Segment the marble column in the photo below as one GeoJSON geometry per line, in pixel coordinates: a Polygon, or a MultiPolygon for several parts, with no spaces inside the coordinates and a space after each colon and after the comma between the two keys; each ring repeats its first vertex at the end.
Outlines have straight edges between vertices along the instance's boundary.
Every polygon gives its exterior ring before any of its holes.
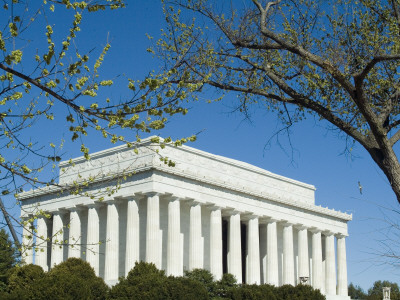
{"type": "Polygon", "coordinates": [[[260,255],[259,232],[259,220],[257,216],[251,216],[248,222],[247,247],[247,257],[246,280],[246,284],[260,284],[260,255]]]}
{"type": "Polygon", "coordinates": [[[49,270],[48,265],[48,229],[47,218],[44,216],[39,216],[37,219],[37,232],[35,250],[36,254],[35,259],[35,264],[43,268],[43,270],[47,272],[49,270]]]}
{"type": "Polygon", "coordinates": [[[241,231],[240,214],[237,212],[233,212],[229,219],[229,236],[228,241],[229,245],[228,260],[228,272],[235,276],[236,279],[239,284],[242,283],[242,263],[241,240],[241,231]]]}
{"type": "Polygon", "coordinates": [[[294,286],[295,284],[294,265],[294,257],[293,234],[293,225],[289,223],[284,223],[283,226],[283,280],[283,284],[289,284],[294,286]]]}
{"type": "Polygon", "coordinates": [[[32,222],[30,221],[30,217],[27,217],[22,219],[23,232],[22,235],[22,249],[23,255],[22,253],[23,262],[26,264],[32,264],[33,262],[33,236],[34,236],[32,231],[33,229],[32,222]]]}
{"type": "MultiPolygon", "coordinates": [[[[299,271],[298,276],[301,277],[310,277],[309,268],[309,263],[308,242],[308,233],[307,228],[303,226],[299,226],[298,229],[298,261],[299,271]]],[[[299,278],[296,279],[299,280],[299,278]]]]}
{"type": "Polygon", "coordinates": [[[322,268],[322,248],[321,231],[315,229],[311,231],[312,233],[312,285],[314,289],[318,289],[322,291],[323,288],[322,283],[322,275],[323,277],[322,268]]]}
{"type": "Polygon", "coordinates": [[[69,232],[69,240],[68,257],[70,258],[72,257],[81,258],[81,222],[78,208],[71,208],[70,211],[69,232]]]}
{"type": "Polygon", "coordinates": [[[162,257],[162,235],[160,229],[160,222],[159,199],[159,193],[149,193],[147,199],[147,213],[146,236],[146,262],[150,263],[154,263],[158,269],[161,269],[162,257]]]}
{"type": "Polygon", "coordinates": [[[127,206],[127,217],[126,240],[125,268],[125,276],[127,276],[130,270],[135,267],[135,262],[139,262],[140,246],[140,235],[139,208],[138,204],[139,200],[133,197],[128,199],[127,206]]]}
{"type": "Polygon", "coordinates": [[[178,276],[183,276],[183,258],[181,238],[180,223],[180,202],[179,198],[174,197],[176,198],[172,198],[168,204],[168,230],[167,253],[167,275],[178,276]]]}
{"type": "Polygon", "coordinates": [[[278,286],[279,284],[278,258],[277,229],[277,224],[276,220],[268,220],[267,227],[267,283],[273,285],[278,286]]]}
{"type": "Polygon", "coordinates": [[[346,250],[345,237],[345,236],[340,234],[337,238],[337,260],[338,260],[337,264],[338,280],[337,291],[337,295],[342,296],[348,296],[347,275],[346,250]]]}
{"type": "Polygon", "coordinates": [[[222,217],[220,208],[212,208],[210,215],[210,271],[214,277],[215,280],[221,280],[223,273],[223,259],[222,254],[223,256],[222,235],[222,217]]]}
{"type": "Polygon", "coordinates": [[[201,208],[201,204],[194,202],[190,208],[190,222],[189,245],[189,270],[197,268],[203,268],[204,260],[204,241],[202,235],[202,229],[201,208]]]}
{"type": "Polygon", "coordinates": [[[61,212],[58,211],[53,213],[53,220],[52,241],[51,266],[49,267],[51,268],[58,264],[60,264],[63,260],[63,231],[64,227],[61,212]]]}
{"type": "Polygon", "coordinates": [[[119,217],[116,202],[112,200],[106,202],[107,204],[107,212],[106,235],[105,265],[104,279],[107,283],[111,283],[117,282],[119,275],[119,217]]]}
{"type": "Polygon", "coordinates": [[[96,204],[91,204],[87,206],[88,208],[88,216],[87,237],[87,241],[86,260],[93,268],[97,277],[99,274],[99,252],[100,236],[99,229],[100,223],[99,219],[98,208],[96,204]]]}
{"type": "Polygon", "coordinates": [[[325,286],[326,284],[325,290],[327,295],[335,295],[336,293],[336,275],[335,260],[334,237],[333,233],[329,232],[329,233],[325,234],[325,251],[326,255],[325,274],[325,286]]]}

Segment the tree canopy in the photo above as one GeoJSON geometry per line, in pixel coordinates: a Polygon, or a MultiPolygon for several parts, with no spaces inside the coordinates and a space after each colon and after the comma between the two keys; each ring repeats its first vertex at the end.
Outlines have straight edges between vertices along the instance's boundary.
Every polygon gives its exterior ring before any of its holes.
{"type": "Polygon", "coordinates": [[[164,10],[167,26],[162,32],[162,36],[150,50],[165,62],[166,69],[153,77],[169,77],[162,86],[167,87],[173,92],[177,89],[183,89],[182,98],[195,99],[208,87],[225,93],[230,92],[237,95],[236,107],[246,115],[254,107],[274,112],[280,117],[284,129],[305,118],[312,117],[329,122],[329,127],[346,137],[348,152],[352,149],[353,143],[358,143],[367,150],[371,157],[383,172],[400,202],[400,165],[394,149],[400,137],[399,97],[400,93],[399,76],[400,44],[400,3],[396,0],[373,1],[367,0],[356,1],[344,0],[330,2],[315,0],[288,0],[266,1],[259,0],[220,2],[203,0],[197,1],[184,1],[177,0],[165,2],[164,10]]]}
{"type": "MultiPolygon", "coordinates": [[[[85,30],[82,21],[90,15],[97,15],[104,10],[124,9],[125,1],[119,0],[74,1],[70,0],[26,1],[4,0],[0,8],[0,148],[0,195],[9,203],[17,193],[42,186],[54,185],[65,191],[100,200],[108,194],[114,193],[118,186],[95,195],[88,193],[84,188],[96,178],[86,178],[67,185],[60,185],[57,181],[59,173],[56,163],[65,158],[64,138],[74,141],[86,159],[90,159],[89,149],[85,142],[85,136],[92,135],[109,140],[111,144],[124,143],[136,152],[135,143],[140,141],[142,134],[163,128],[169,117],[175,114],[185,114],[186,110],[181,105],[179,92],[174,94],[156,90],[157,86],[163,82],[164,78],[138,80],[116,74],[101,74],[101,67],[111,46],[106,31],[103,40],[82,41],[81,32],[85,30]],[[120,93],[117,97],[109,91],[117,78],[124,82],[118,84],[120,93]],[[52,137],[50,131],[58,127],[57,135],[52,137]],[[126,93],[121,93],[121,85],[126,87],[126,93]],[[94,43],[89,48],[87,43],[94,43]]],[[[169,137],[164,142],[174,142],[179,145],[195,137],[173,141],[169,137]]],[[[123,169],[120,175],[121,179],[131,174],[123,169]]],[[[172,163],[166,159],[164,163],[172,163]]]]}
{"type": "Polygon", "coordinates": [[[0,229],[0,285],[6,283],[7,281],[8,276],[8,272],[17,262],[18,251],[11,240],[7,232],[6,232],[4,228],[0,229]]]}
{"type": "Polygon", "coordinates": [[[400,298],[400,292],[398,284],[384,280],[384,281],[378,280],[380,281],[375,281],[373,285],[374,286],[369,289],[368,290],[368,295],[367,300],[379,300],[383,298],[383,287],[390,287],[391,289],[390,295],[390,299],[395,300],[399,300],[400,298]]]}
{"type": "Polygon", "coordinates": [[[351,299],[366,299],[367,295],[361,287],[356,285],[356,286],[352,283],[350,283],[348,287],[348,295],[349,295],[351,299]]]}

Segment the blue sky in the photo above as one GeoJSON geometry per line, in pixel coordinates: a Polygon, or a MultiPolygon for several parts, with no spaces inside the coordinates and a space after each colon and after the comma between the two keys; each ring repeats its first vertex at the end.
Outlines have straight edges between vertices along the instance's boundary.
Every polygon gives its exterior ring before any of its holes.
{"type": "MultiPolygon", "coordinates": [[[[379,241],[387,230],[383,220],[385,216],[396,217],[394,210],[400,210],[395,197],[385,177],[366,152],[359,145],[352,151],[353,157],[342,155],[345,148],[345,140],[337,137],[337,133],[326,129],[327,123],[315,121],[312,117],[302,123],[295,125],[291,130],[291,149],[284,136],[280,137],[281,147],[274,138],[268,146],[268,141],[280,127],[274,115],[265,111],[254,109],[251,121],[245,120],[243,114],[232,112],[235,95],[228,95],[218,103],[207,104],[202,101],[189,104],[191,108],[188,115],[174,117],[162,132],[160,136],[184,137],[202,131],[196,142],[188,145],[208,152],[240,160],[257,166],[278,174],[308,183],[316,186],[316,204],[353,214],[353,220],[349,224],[349,237],[347,241],[348,280],[367,289],[377,280],[400,281],[400,272],[392,267],[381,264],[377,254],[381,246],[379,241]],[[363,195],[358,190],[358,180],[363,185],[363,195]]],[[[82,48],[103,47],[109,39],[112,46],[101,69],[101,73],[111,78],[122,73],[121,81],[127,78],[141,78],[153,69],[157,69],[159,64],[146,50],[150,44],[145,34],[158,36],[163,23],[161,5],[158,0],[149,1],[129,1],[127,8],[121,10],[90,15],[83,22],[77,45],[82,48]]],[[[107,141],[97,136],[90,137],[85,141],[91,152],[102,150],[113,146],[107,141]]],[[[79,156],[79,143],[67,143],[63,151],[67,151],[66,158],[79,156]]],[[[67,125],[48,129],[48,137],[60,137],[67,132],[67,125]]],[[[115,86],[110,93],[117,100],[125,95],[126,89],[122,90],[115,86]]],[[[210,96],[204,93],[204,101],[210,96]]],[[[66,140],[71,135],[65,134],[66,140]]]]}
{"type": "MultiPolygon", "coordinates": [[[[311,116],[307,121],[295,125],[291,130],[292,151],[284,137],[280,138],[282,147],[277,144],[274,138],[268,147],[267,142],[280,127],[274,114],[255,109],[251,121],[245,120],[241,113],[232,113],[235,95],[227,95],[220,103],[207,104],[202,102],[191,104],[192,108],[186,116],[173,118],[161,135],[165,136],[170,135],[176,138],[193,134],[203,130],[196,142],[189,145],[206,151],[250,163],[275,173],[299,180],[316,186],[316,204],[325,206],[353,214],[353,220],[349,224],[349,237],[347,241],[348,271],[349,282],[360,285],[365,289],[371,287],[374,281],[387,279],[396,282],[400,282],[400,271],[380,263],[381,259],[376,255],[381,246],[379,241],[383,239],[382,234],[387,232],[384,220],[385,216],[397,217],[390,209],[400,210],[395,197],[384,175],[373,162],[368,153],[357,145],[353,151],[353,157],[343,155],[345,148],[345,140],[337,137],[337,133],[326,129],[327,123],[315,121],[311,116]],[[359,194],[358,181],[363,185],[363,194],[359,194]]],[[[158,0],[144,2],[137,1],[128,5],[126,9],[106,15],[102,25],[91,31],[101,41],[109,31],[112,47],[102,71],[109,67],[115,74],[124,73],[129,77],[135,77],[148,72],[150,66],[157,70],[157,64],[146,51],[149,45],[145,32],[156,37],[164,20],[158,0]]],[[[103,145],[92,149],[99,150],[108,145],[103,145]]]]}

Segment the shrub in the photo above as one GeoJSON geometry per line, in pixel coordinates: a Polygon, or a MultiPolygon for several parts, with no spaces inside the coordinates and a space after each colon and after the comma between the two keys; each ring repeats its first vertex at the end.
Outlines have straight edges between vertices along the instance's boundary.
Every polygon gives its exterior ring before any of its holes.
{"type": "Polygon", "coordinates": [[[44,285],[46,285],[46,291],[49,291],[53,299],[86,299],[101,300],[106,298],[108,288],[103,279],[96,276],[94,270],[89,263],[77,258],[69,258],[68,260],[56,266],[48,272],[44,285]]]}
{"type": "Polygon", "coordinates": [[[14,267],[17,261],[18,251],[11,240],[8,234],[4,229],[0,229],[0,290],[3,290],[8,280],[8,276],[10,275],[9,271],[14,267]]]}
{"type": "Polygon", "coordinates": [[[119,283],[112,287],[108,295],[108,299],[141,299],[146,300],[167,299],[168,295],[167,287],[165,283],[166,279],[165,272],[157,269],[155,265],[143,262],[135,263],[135,266],[128,274],[126,278],[120,278],[119,283]]]}
{"type": "Polygon", "coordinates": [[[202,269],[194,269],[190,271],[185,271],[185,277],[195,281],[202,285],[207,291],[208,295],[212,298],[216,296],[216,283],[213,276],[210,271],[202,269]]]}
{"type": "Polygon", "coordinates": [[[229,299],[236,300],[277,300],[277,297],[275,297],[275,289],[273,286],[267,285],[242,285],[237,288],[233,289],[231,289],[229,293],[230,295],[229,299]]]}
{"type": "Polygon", "coordinates": [[[40,266],[30,264],[20,267],[15,267],[10,271],[10,275],[8,281],[8,285],[6,289],[6,293],[1,294],[2,299],[19,299],[23,300],[28,299],[46,299],[40,288],[44,279],[46,275],[43,270],[40,266]]]}
{"type": "Polygon", "coordinates": [[[41,267],[34,265],[28,265],[21,267],[16,267],[11,273],[8,286],[5,293],[1,295],[2,299],[41,299],[45,300],[54,299],[77,299],[100,300],[105,299],[108,288],[102,279],[96,276],[93,269],[88,263],[76,258],[71,258],[66,261],[56,266],[46,274],[41,267]]]}
{"type": "Polygon", "coordinates": [[[210,299],[207,289],[199,282],[189,278],[181,277],[168,277],[166,281],[166,285],[168,293],[168,299],[186,300],[188,299],[205,300],[210,299]]]}
{"type": "Polygon", "coordinates": [[[215,283],[215,286],[214,299],[229,299],[230,294],[232,289],[235,289],[237,286],[237,282],[236,277],[229,273],[225,273],[220,280],[215,283]]]}
{"type": "Polygon", "coordinates": [[[155,265],[143,262],[135,263],[135,266],[128,274],[126,278],[121,278],[118,284],[112,287],[108,295],[108,299],[138,299],[149,300],[180,299],[184,300],[189,299],[209,299],[207,291],[200,282],[197,281],[190,278],[166,276],[164,271],[157,269],[155,265]]]}
{"type": "Polygon", "coordinates": [[[301,284],[296,286],[288,285],[284,285],[278,288],[276,288],[276,293],[277,299],[282,300],[324,300],[325,296],[321,294],[319,290],[315,290],[309,285],[303,285],[301,284]]]}

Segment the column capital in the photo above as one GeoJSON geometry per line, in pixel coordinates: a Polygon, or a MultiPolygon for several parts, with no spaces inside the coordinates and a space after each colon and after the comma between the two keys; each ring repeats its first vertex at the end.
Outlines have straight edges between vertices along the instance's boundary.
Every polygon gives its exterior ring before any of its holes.
{"type": "Polygon", "coordinates": [[[251,212],[246,211],[241,213],[241,219],[244,221],[248,221],[254,219],[259,219],[260,216],[257,215],[251,212]]]}
{"type": "Polygon", "coordinates": [[[97,209],[101,207],[99,206],[101,206],[103,202],[96,202],[92,203],[85,205],[88,209],[93,208],[97,209]]]}
{"type": "Polygon", "coordinates": [[[308,229],[306,230],[310,229],[310,227],[303,224],[297,223],[293,225],[295,226],[294,227],[299,230],[303,230],[308,229]]]}
{"type": "Polygon", "coordinates": [[[342,233],[338,233],[334,235],[336,236],[336,238],[340,239],[341,238],[345,238],[349,236],[347,235],[342,233]]]}
{"type": "Polygon", "coordinates": [[[145,196],[141,193],[127,192],[123,193],[117,193],[117,195],[113,197],[115,198],[113,199],[120,200],[131,200],[135,199],[138,200],[145,196]]]}
{"type": "Polygon", "coordinates": [[[65,209],[61,208],[60,209],[48,210],[47,213],[53,215],[53,216],[56,215],[65,214],[67,211],[65,209]]]}
{"type": "Polygon", "coordinates": [[[109,205],[115,205],[123,199],[116,198],[116,199],[111,198],[113,199],[106,199],[101,202],[108,206],[109,205]]]}
{"type": "Polygon", "coordinates": [[[223,209],[225,208],[220,206],[214,205],[208,205],[207,207],[210,211],[214,211],[221,210],[222,213],[222,209],[223,209]]]}
{"type": "Polygon", "coordinates": [[[223,215],[226,216],[230,216],[239,214],[239,216],[242,212],[243,214],[243,212],[231,207],[227,207],[223,209],[223,215]]]}
{"type": "Polygon", "coordinates": [[[322,234],[325,236],[332,236],[333,235],[334,237],[335,233],[329,230],[324,230],[326,231],[322,231],[322,234]]]}
{"type": "Polygon", "coordinates": [[[289,227],[289,226],[293,227],[294,225],[295,224],[291,222],[286,220],[282,220],[281,222],[280,220],[280,225],[281,225],[285,227],[289,227]]]}
{"type": "Polygon", "coordinates": [[[276,218],[270,217],[268,217],[264,220],[266,220],[267,224],[270,223],[277,223],[281,220],[276,218]]]}
{"type": "Polygon", "coordinates": [[[322,229],[315,227],[310,227],[308,230],[313,233],[321,233],[324,231],[322,229]]]}
{"type": "Polygon", "coordinates": [[[250,214],[252,215],[246,215],[246,219],[249,221],[250,220],[258,219],[261,217],[255,214],[250,214]]]}
{"type": "Polygon", "coordinates": [[[193,199],[186,198],[185,201],[187,201],[189,206],[191,207],[198,206],[202,206],[205,204],[197,200],[193,199]]]}
{"type": "Polygon", "coordinates": [[[83,210],[85,206],[81,205],[73,205],[75,206],[66,207],[59,209],[59,211],[68,212],[78,212],[83,210]]]}
{"type": "Polygon", "coordinates": [[[49,222],[51,217],[50,213],[46,211],[47,212],[42,213],[44,214],[37,215],[37,219],[42,219],[47,223],[49,222]]]}
{"type": "MultiPolygon", "coordinates": [[[[162,193],[154,191],[148,191],[150,192],[145,192],[142,194],[148,197],[161,196],[162,194],[162,193]]],[[[139,193],[138,194],[139,196],[139,193]]]]}
{"type": "Polygon", "coordinates": [[[181,201],[182,199],[182,197],[174,195],[171,195],[166,199],[170,202],[181,201]]]}

